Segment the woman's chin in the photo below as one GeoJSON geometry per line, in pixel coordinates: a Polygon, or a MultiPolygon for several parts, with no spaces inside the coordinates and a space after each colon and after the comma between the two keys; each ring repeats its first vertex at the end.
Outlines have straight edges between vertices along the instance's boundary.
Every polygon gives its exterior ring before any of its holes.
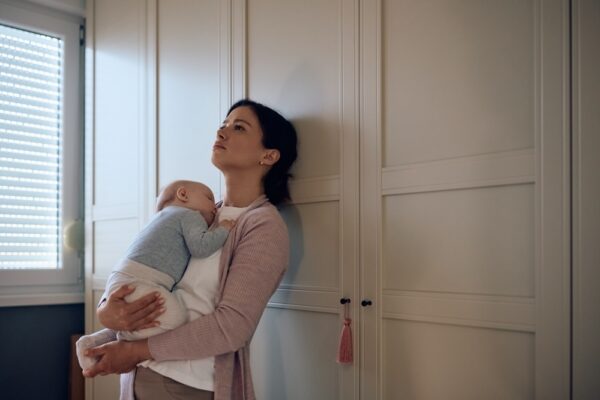
{"type": "Polygon", "coordinates": [[[221,169],[221,167],[222,163],[218,154],[215,154],[215,153],[214,149],[211,157],[211,161],[213,165],[219,169],[221,169]]]}

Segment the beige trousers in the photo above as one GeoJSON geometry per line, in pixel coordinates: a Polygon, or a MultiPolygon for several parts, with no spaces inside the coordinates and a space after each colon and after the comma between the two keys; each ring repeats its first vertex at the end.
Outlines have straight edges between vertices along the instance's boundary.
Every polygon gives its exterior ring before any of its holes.
{"type": "Polygon", "coordinates": [[[190,399],[197,400],[213,400],[214,396],[214,392],[197,389],[183,384],[162,375],[148,368],[141,367],[137,367],[134,385],[134,394],[136,400],[186,400],[190,399]]]}

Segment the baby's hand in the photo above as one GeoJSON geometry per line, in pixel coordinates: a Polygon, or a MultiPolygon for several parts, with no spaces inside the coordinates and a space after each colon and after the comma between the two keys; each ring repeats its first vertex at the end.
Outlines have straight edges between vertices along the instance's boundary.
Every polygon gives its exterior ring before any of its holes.
{"type": "Polygon", "coordinates": [[[227,229],[228,230],[230,230],[235,226],[235,222],[236,221],[227,219],[228,220],[223,220],[218,223],[218,227],[223,227],[227,229]]]}

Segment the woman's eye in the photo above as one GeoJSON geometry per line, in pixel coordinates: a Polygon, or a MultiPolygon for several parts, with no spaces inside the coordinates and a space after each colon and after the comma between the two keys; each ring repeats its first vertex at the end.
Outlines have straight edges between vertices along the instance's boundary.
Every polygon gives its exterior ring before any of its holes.
{"type": "Polygon", "coordinates": [[[237,124],[235,126],[234,124],[234,129],[237,130],[242,130],[242,131],[246,129],[241,125],[237,124]]]}

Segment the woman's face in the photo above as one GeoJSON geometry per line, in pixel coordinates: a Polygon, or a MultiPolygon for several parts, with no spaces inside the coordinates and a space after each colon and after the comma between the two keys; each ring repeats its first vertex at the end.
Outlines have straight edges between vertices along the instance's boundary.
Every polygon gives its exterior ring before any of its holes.
{"type": "Polygon", "coordinates": [[[254,168],[259,168],[259,163],[265,151],[262,141],[263,134],[258,119],[250,107],[242,106],[234,109],[226,118],[217,132],[217,137],[213,147],[212,158],[213,164],[222,171],[237,169],[244,170],[254,168]]]}

